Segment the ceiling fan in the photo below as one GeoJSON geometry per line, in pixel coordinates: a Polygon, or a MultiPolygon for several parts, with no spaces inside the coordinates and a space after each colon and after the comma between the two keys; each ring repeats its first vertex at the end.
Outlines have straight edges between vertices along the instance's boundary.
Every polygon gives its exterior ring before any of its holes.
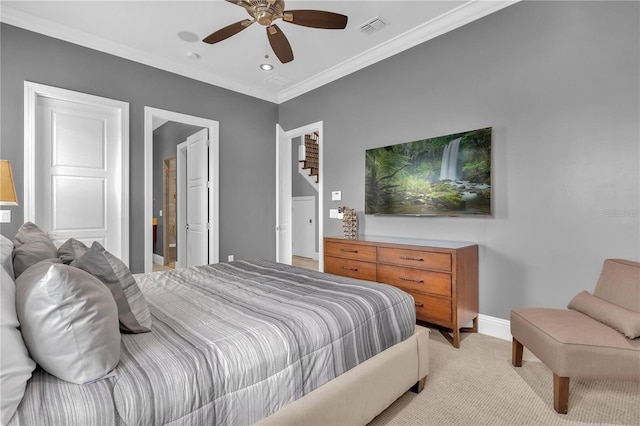
{"type": "Polygon", "coordinates": [[[243,7],[253,19],[246,19],[227,26],[215,32],[202,40],[207,43],[213,44],[226,39],[238,33],[256,22],[266,27],[267,36],[270,44],[275,54],[282,63],[286,63],[295,59],[289,42],[284,34],[277,25],[272,22],[278,19],[294,24],[307,27],[325,29],[345,29],[349,17],[336,13],[318,10],[284,10],[285,4],[284,0],[225,0],[228,2],[243,7]]]}

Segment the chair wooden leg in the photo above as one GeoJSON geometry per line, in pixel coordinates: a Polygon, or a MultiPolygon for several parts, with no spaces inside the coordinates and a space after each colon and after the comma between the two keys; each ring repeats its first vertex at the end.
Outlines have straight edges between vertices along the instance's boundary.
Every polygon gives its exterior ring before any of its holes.
{"type": "Polygon", "coordinates": [[[513,337],[512,350],[512,364],[516,367],[521,367],[522,365],[523,351],[523,345],[518,341],[514,338],[513,337]]]}
{"type": "Polygon", "coordinates": [[[568,410],[569,389],[570,377],[560,377],[554,373],[553,378],[554,409],[561,414],[567,414],[568,410]]]}

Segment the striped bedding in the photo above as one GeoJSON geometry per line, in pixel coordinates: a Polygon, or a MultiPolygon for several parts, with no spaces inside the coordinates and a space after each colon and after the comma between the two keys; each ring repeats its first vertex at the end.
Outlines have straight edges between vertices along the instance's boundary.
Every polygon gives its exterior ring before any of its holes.
{"type": "Polygon", "coordinates": [[[349,279],[266,261],[252,260],[187,268],[171,271],[134,275],[147,300],[153,318],[152,333],[131,335],[123,334],[121,360],[112,377],[80,386],[62,381],[39,369],[35,371],[23,400],[10,424],[53,425],[111,425],[252,424],[269,415],[367,359],[413,334],[415,322],[414,300],[409,295],[391,286],[349,279]]]}

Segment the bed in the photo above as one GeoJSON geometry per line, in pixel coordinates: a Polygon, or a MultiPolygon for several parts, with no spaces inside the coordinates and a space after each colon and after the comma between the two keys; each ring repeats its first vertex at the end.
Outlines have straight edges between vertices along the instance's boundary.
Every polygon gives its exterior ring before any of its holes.
{"type": "Polygon", "coordinates": [[[116,368],[100,380],[80,385],[61,380],[37,366],[9,425],[80,425],[279,424],[366,424],[410,388],[420,391],[428,371],[428,330],[415,325],[414,303],[411,296],[390,286],[345,278],[262,260],[251,260],[132,275],[147,303],[150,316],[150,333],[121,334],[120,358],[116,368]]]}

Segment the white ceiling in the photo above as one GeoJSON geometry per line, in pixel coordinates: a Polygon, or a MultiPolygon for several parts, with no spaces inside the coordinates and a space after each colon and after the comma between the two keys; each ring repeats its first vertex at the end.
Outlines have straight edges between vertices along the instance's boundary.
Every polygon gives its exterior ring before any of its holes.
{"type": "Polygon", "coordinates": [[[376,1],[364,0],[336,1],[287,0],[285,10],[316,9],[339,13],[349,16],[348,26],[343,30],[328,30],[303,27],[280,21],[276,22],[287,37],[293,49],[295,60],[282,65],[269,48],[264,27],[256,23],[228,39],[213,45],[202,43],[202,39],[218,29],[249,17],[243,8],[223,0],[177,1],[62,1],[2,0],[0,17],[3,22],[179,74],[272,102],[281,103],[322,85],[508,6],[519,0],[476,0],[464,1],[444,0],[376,1]],[[373,33],[363,34],[358,27],[377,17],[383,18],[389,25],[373,33]],[[182,31],[197,35],[197,41],[184,41],[179,35],[182,31]],[[258,68],[265,61],[274,65],[274,70],[266,72],[258,68]],[[200,59],[189,59],[189,53],[197,54],[200,59]]]}

